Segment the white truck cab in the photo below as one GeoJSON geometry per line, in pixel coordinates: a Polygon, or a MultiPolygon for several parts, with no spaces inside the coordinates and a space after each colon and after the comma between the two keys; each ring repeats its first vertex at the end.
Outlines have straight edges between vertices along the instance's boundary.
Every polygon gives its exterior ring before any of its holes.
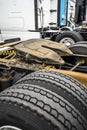
{"type": "Polygon", "coordinates": [[[37,30],[36,32],[35,21],[35,1],[33,0],[8,0],[10,1],[4,0],[0,0],[0,41],[5,41],[3,40],[9,39],[20,38],[21,40],[25,40],[33,38],[40,38],[40,34],[37,30]]]}

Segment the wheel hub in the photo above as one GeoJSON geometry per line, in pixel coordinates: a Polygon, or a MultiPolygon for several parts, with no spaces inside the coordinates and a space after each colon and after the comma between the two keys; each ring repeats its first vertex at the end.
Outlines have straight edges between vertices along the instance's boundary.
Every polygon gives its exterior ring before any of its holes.
{"type": "Polygon", "coordinates": [[[61,38],[60,43],[63,43],[68,46],[75,44],[75,42],[72,38],[66,37],[62,39],[61,38]]]}

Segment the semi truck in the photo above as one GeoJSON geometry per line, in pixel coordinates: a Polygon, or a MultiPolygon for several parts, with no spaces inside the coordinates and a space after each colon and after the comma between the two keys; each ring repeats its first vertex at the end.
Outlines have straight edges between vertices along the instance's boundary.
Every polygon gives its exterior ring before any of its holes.
{"type": "MultiPolygon", "coordinates": [[[[60,29],[56,28],[58,24],[57,14],[59,14],[58,11],[59,1],[55,0],[20,0],[0,0],[0,18],[0,36],[1,40],[0,45],[0,130],[87,130],[87,44],[83,42],[74,44],[68,47],[62,43],[55,42],[55,37],[58,42],[58,36],[62,35],[62,38],[64,38],[65,32],[60,32],[60,29]]],[[[69,36],[74,37],[77,41],[82,37],[75,35],[78,33],[71,31],[65,31],[68,36],[69,40],[71,41],[69,36]]]]}

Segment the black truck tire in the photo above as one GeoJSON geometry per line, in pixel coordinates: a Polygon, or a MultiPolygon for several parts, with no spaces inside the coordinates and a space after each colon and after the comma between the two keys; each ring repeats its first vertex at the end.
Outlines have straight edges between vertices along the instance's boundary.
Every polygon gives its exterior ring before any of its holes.
{"type": "Polygon", "coordinates": [[[84,86],[82,86],[79,82],[68,76],[61,73],[57,73],[53,71],[40,71],[32,73],[30,75],[26,76],[11,87],[7,89],[0,94],[0,130],[8,126],[10,128],[14,127],[14,129],[9,129],[12,130],[21,130],[19,129],[26,130],[87,130],[87,91],[84,86]]]}
{"type": "Polygon", "coordinates": [[[83,37],[80,35],[80,33],[73,31],[63,31],[65,32],[61,32],[61,33],[57,35],[55,40],[56,42],[60,42],[66,44],[67,46],[77,43],[75,42],[84,41],[83,37]]]}
{"type": "Polygon", "coordinates": [[[76,43],[76,44],[69,46],[69,48],[74,54],[78,54],[87,55],[87,42],[83,41],[79,42],[76,43]]]}

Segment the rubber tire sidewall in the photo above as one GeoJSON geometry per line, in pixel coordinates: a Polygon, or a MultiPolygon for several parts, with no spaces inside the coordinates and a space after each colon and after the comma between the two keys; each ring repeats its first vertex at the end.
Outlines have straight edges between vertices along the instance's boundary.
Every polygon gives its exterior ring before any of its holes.
{"type": "Polygon", "coordinates": [[[83,41],[81,42],[77,42],[76,44],[69,46],[69,48],[74,54],[87,55],[87,42],[83,41]]]}
{"type": "Polygon", "coordinates": [[[61,32],[61,33],[57,35],[55,40],[56,42],[60,42],[63,38],[69,37],[70,38],[74,41],[76,42],[83,41],[85,40],[83,38],[80,34],[80,33],[73,31],[63,31],[65,32],[61,32]]]}

